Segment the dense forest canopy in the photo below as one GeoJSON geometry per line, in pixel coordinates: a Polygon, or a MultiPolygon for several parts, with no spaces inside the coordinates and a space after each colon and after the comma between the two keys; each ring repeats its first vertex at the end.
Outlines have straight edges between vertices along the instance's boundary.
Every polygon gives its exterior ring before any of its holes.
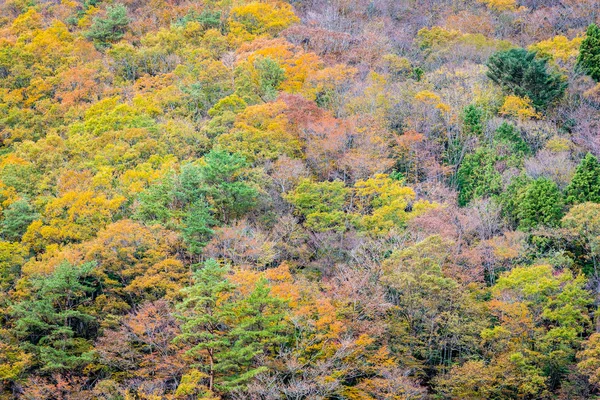
{"type": "Polygon", "coordinates": [[[299,400],[586,399],[600,397],[600,161],[600,0],[1,0],[0,5],[0,399],[213,400],[299,400]]]}

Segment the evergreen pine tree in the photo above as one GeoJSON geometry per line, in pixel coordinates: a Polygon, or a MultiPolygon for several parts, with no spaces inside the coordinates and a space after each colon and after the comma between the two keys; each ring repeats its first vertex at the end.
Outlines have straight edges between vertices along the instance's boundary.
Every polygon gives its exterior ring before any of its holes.
{"type": "Polygon", "coordinates": [[[533,180],[524,173],[513,178],[510,183],[497,198],[502,210],[501,213],[507,223],[515,229],[518,225],[518,215],[519,199],[524,191],[528,188],[532,181],[533,180]]]}
{"type": "Polygon", "coordinates": [[[174,214],[173,203],[175,199],[175,192],[176,182],[175,177],[171,174],[169,174],[160,181],[155,183],[139,194],[137,209],[134,218],[152,224],[160,223],[168,226],[169,223],[174,214]]]}
{"type": "Polygon", "coordinates": [[[25,232],[28,226],[39,217],[39,216],[27,200],[18,200],[12,204],[2,212],[4,218],[1,223],[0,234],[5,240],[12,241],[18,241],[25,232]]]}
{"type": "Polygon", "coordinates": [[[563,207],[564,203],[562,194],[554,182],[546,178],[540,178],[529,184],[525,189],[521,191],[517,200],[517,216],[519,220],[519,228],[525,230],[536,228],[540,226],[544,226],[555,227],[559,225],[563,212],[563,207]]]}
{"type": "Polygon", "coordinates": [[[236,296],[236,286],[228,280],[229,268],[222,266],[216,261],[212,259],[205,262],[203,267],[196,272],[192,286],[182,290],[184,299],[177,307],[184,322],[181,328],[182,332],[175,340],[192,346],[186,353],[197,362],[193,367],[205,372],[208,377],[208,387],[210,391],[227,392],[242,388],[253,377],[267,369],[255,363],[257,357],[270,348],[284,341],[284,302],[270,295],[270,291],[265,280],[259,280],[252,292],[246,296],[236,296]]]}
{"type": "Polygon", "coordinates": [[[220,265],[217,261],[210,259],[194,274],[194,284],[182,290],[184,300],[176,306],[184,322],[181,327],[182,332],[174,341],[186,343],[192,347],[187,351],[187,355],[198,362],[191,366],[205,371],[208,376],[208,389],[213,392],[215,385],[215,380],[219,378],[220,374],[225,372],[221,366],[221,362],[227,362],[220,357],[230,346],[227,323],[233,315],[231,310],[222,303],[231,295],[235,288],[234,284],[227,280],[228,268],[220,265]]]}
{"type": "Polygon", "coordinates": [[[571,204],[576,204],[586,202],[591,202],[600,203],[600,164],[595,156],[590,153],[588,153],[581,161],[577,168],[575,173],[567,189],[567,202],[571,204]]]}
{"type": "Polygon", "coordinates": [[[95,18],[89,31],[85,34],[87,38],[93,40],[99,48],[106,47],[111,43],[119,41],[124,35],[130,21],[129,17],[127,15],[127,10],[125,6],[121,4],[115,4],[117,5],[108,6],[107,9],[105,18],[95,18]]]}
{"type": "Polygon", "coordinates": [[[215,225],[216,221],[213,217],[211,212],[205,200],[203,199],[199,199],[191,205],[187,211],[182,230],[183,238],[192,254],[200,254],[202,250],[206,245],[214,232],[210,227],[215,225]]]}
{"type": "Polygon", "coordinates": [[[518,129],[514,125],[504,122],[496,130],[494,137],[494,139],[496,146],[500,144],[506,146],[512,155],[521,156],[527,155],[531,153],[531,151],[527,143],[523,139],[518,129]]]}
{"type": "Polygon", "coordinates": [[[261,277],[252,293],[246,298],[240,300],[234,306],[236,313],[239,317],[235,326],[229,333],[232,345],[228,352],[224,355],[224,359],[229,361],[228,370],[235,373],[226,379],[223,385],[227,390],[234,390],[242,388],[243,384],[260,373],[268,370],[267,366],[259,366],[253,365],[253,360],[258,356],[286,341],[284,320],[285,316],[284,310],[285,302],[278,298],[270,295],[270,290],[265,279],[261,277]]]}
{"type": "Polygon", "coordinates": [[[520,48],[516,48],[505,51],[498,52],[492,55],[487,64],[489,69],[487,74],[489,78],[500,86],[506,92],[522,97],[529,97],[536,109],[543,110],[553,101],[562,96],[566,88],[567,84],[562,75],[547,70],[547,59],[536,58],[536,53],[520,48]]]}
{"type": "Polygon", "coordinates": [[[200,175],[202,182],[200,189],[200,193],[205,196],[210,205],[214,208],[216,214],[222,222],[227,222],[231,219],[239,217],[251,209],[256,203],[258,195],[257,189],[249,184],[245,170],[249,166],[245,158],[236,153],[232,154],[225,151],[217,150],[213,150],[204,157],[207,163],[200,168],[200,175]]]}
{"type": "Polygon", "coordinates": [[[266,101],[272,101],[277,97],[278,89],[281,84],[285,79],[285,70],[280,66],[278,62],[269,57],[265,57],[263,58],[259,58],[254,62],[254,66],[258,73],[259,83],[259,87],[261,91],[261,98],[266,101]]]}
{"type": "Polygon", "coordinates": [[[482,109],[474,105],[469,105],[464,108],[462,117],[463,123],[463,127],[464,133],[470,136],[479,136],[483,134],[483,113],[482,109]]]}
{"type": "Polygon", "coordinates": [[[89,281],[94,264],[88,263],[76,267],[66,263],[61,265],[49,276],[39,276],[32,279],[31,297],[16,304],[11,311],[16,320],[14,328],[17,336],[21,338],[24,350],[33,353],[43,372],[75,371],[92,361],[93,355],[91,339],[96,333],[95,318],[85,312],[83,306],[91,300],[91,293],[95,290],[89,281]]]}
{"type": "Polygon", "coordinates": [[[580,50],[576,65],[581,68],[584,72],[596,81],[600,81],[600,28],[595,24],[591,24],[587,29],[585,38],[580,45],[580,50]]]}

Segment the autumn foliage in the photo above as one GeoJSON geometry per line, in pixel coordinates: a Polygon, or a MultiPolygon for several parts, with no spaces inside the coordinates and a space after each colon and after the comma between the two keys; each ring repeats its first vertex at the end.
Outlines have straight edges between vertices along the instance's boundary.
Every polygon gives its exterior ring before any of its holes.
{"type": "Polygon", "coordinates": [[[598,3],[591,0],[540,1],[526,0],[419,1],[151,0],[7,0],[0,3],[0,399],[242,400],[591,399],[600,397],[600,333],[596,310],[600,300],[600,112],[598,3]]]}

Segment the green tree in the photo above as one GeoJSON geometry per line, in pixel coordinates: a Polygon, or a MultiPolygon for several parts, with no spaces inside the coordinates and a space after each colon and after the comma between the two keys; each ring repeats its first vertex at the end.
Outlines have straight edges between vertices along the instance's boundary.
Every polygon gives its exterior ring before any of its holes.
{"type": "Polygon", "coordinates": [[[533,180],[524,173],[513,178],[510,183],[497,198],[498,201],[502,209],[502,214],[505,219],[513,228],[517,226],[519,221],[518,214],[519,199],[521,198],[523,192],[526,190],[533,180]]]}
{"type": "Polygon", "coordinates": [[[8,241],[19,241],[29,225],[35,220],[38,219],[39,215],[30,204],[27,200],[18,200],[10,205],[10,206],[3,211],[3,219],[0,225],[1,227],[0,234],[2,238],[8,241]]]}
{"type": "Polygon", "coordinates": [[[523,190],[518,195],[516,212],[519,223],[519,228],[525,230],[533,229],[542,226],[547,226],[554,227],[558,225],[563,214],[564,203],[562,194],[556,184],[552,181],[546,178],[541,178],[533,181],[523,190]]]}
{"type": "Polygon", "coordinates": [[[176,189],[175,197],[185,205],[191,204],[201,198],[202,192],[203,179],[201,173],[201,167],[194,163],[187,163],[182,165],[178,179],[178,186],[176,189]]]}
{"type": "Polygon", "coordinates": [[[280,298],[272,296],[266,279],[260,278],[250,295],[237,301],[232,307],[235,312],[236,320],[229,333],[232,345],[222,357],[228,370],[233,376],[222,385],[228,390],[241,389],[248,380],[260,373],[268,370],[267,366],[256,366],[253,362],[257,356],[262,355],[268,352],[276,354],[277,347],[288,341],[287,326],[285,319],[286,302],[280,298]]]}
{"type": "Polygon", "coordinates": [[[269,57],[264,57],[262,58],[258,58],[254,63],[254,67],[258,73],[259,85],[262,95],[263,100],[268,101],[274,100],[277,96],[278,88],[285,79],[285,70],[280,66],[278,62],[269,57]]]}
{"type": "Polygon", "coordinates": [[[581,68],[584,72],[597,82],[600,81],[600,29],[597,25],[592,23],[587,29],[586,36],[580,45],[579,54],[577,61],[577,66],[581,68]]]}
{"type": "Polygon", "coordinates": [[[435,379],[435,389],[447,399],[494,400],[515,399],[530,399],[537,398],[541,395],[546,394],[546,379],[542,370],[533,363],[531,359],[526,359],[521,351],[516,353],[501,354],[488,362],[481,360],[468,361],[461,365],[455,365],[449,373],[435,379]]]}
{"type": "Polygon", "coordinates": [[[595,156],[590,153],[587,153],[578,166],[574,175],[566,191],[567,193],[567,202],[571,204],[590,202],[600,203],[600,164],[595,156]]]}
{"type": "Polygon", "coordinates": [[[500,193],[502,186],[501,174],[496,169],[496,164],[498,157],[495,151],[487,147],[478,147],[474,153],[466,155],[457,172],[457,184],[459,192],[458,201],[460,206],[466,206],[471,200],[488,195],[494,195],[500,193]]]}
{"type": "Polygon", "coordinates": [[[463,129],[466,135],[471,136],[479,136],[483,134],[484,127],[483,126],[483,111],[481,108],[471,104],[464,108],[462,116],[463,125],[463,129]]]}
{"type": "Polygon", "coordinates": [[[219,150],[213,150],[204,156],[205,164],[201,166],[199,171],[201,180],[200,193],[205,196],[210,206],[213,207],[219,220],[226,223],[245,214],[256,205],[258,197],[258,190],[252,185],[248,172],[248,164],[245,158],[235,153],[219,150]]]}
{"type": "Polygon", "coordinates": [[[190,205],[183,222],[182,233],[183,238],[188,246],[189,251],[193,254],[200,254],[202,250],[206,245],[210,239],[214,231],[211,227],[215,225],[217,221],[214,218],[208,205],[204,199],[200,199],[190,205]]]}
{"type": "Polygon", "coordinates": [[[144,191],[139,194],[137,208],[134,217],[139,220],[149,223],[168,225],[173,217],[175,209],[175,192],[176,178],[171,174],[169,174],[160,181],[153,184],[144,191]]]}
{"type": "Polygon", "coordinates": [[[399,352],[409,352],[415,362],[425,367],[446,366],[461,359],[465,359],[477,351],[479,333],[487,324],[482,304],[474,302],[474,293],[443,273],[443,269],[453,243],[435,234],[401,251],[394,251],[382,265],[381,281],[388,290],[388,299],[395,306],[390,310],[389,325],[397,334],[391,340],[395,350],[399,352]]]}
{"type": "Polygon", "coordinates": [[[180,27],[185,27],[189,23],[193,21],[198,22],[201,26],[203,30],[214,29],[220,29],[222,24],[221,19],[222,15],[221,11],[217,11],[205,10],[199,15],[194,9],[182,17],[177,20],[173,25],[180,27]]]}
{"type": "MultiPolygon", "coordinates": [[[[252,208],[257,203],[258,191],[251,183],[248,169],[248,165],[244,157],[219,150],[214,150],[204,156],[204,165],[198,165],[189,163],[182,166],[179,174],[169,173],[160,181],[152,185],[138,196],[138,200],[135,218],[150,223],[159,223],[171,228],[194,225],[199,228],[200,219],[205,219],[207,226],[214,226],[218,221],[226,222],[241,216],[252,208]],[[187,221],[181,225],[182,219],[187,221]]],[[[188,239],[195,235],[192,231],[187,231],[188,239]]],[[[208,234],[207,230],[202,235],[208,234]]]]}
{"type": "Polygon", "coordinates": [[[226,392],[242,388],[250,380],[267,368],[256,364],[256,357],[284,340],[283,331],[283,301],[272,297],[265,281],[261,279],[249,295],[241,296],[236,290],[236,286],[228,279],[229,269],[212,259],[207,261],[194,275],[194,284],[182,290],[184,298],[177,308],[183,321],[180,334],[174,340],[191,346],[186,354],[196,363],[191,366],[206,373],[209,391],[226,392]]]}
{"type": "Polygon", "coordinates": [[[543,110],[551,103],[562,95],[567,87],[567,83],[562,75],[548,70],[546,59],[536,58],[536,53],[519,48],[494,53],[488,61],[488,77],[497,84],[505,91],[521,97],[529,97],[536,109],[543,110]]]}
{"type": "Polygon", "coordinates": [[[506,147],[511,157],[515,156],[520,158],[531,153],[531,151],[527,143],[523,139],[518,129],[514,125],[504,122],[495,130],[494,141],[496,146],[502,145],[506,147]]]}
{"type": "Polygon", "coordinates": [[[93,349],[91,341],[97,330],[95,318],[86,311],[86,305],[92,301],[92,293],[96,290],[92,284],[92,271],[95,266],[94,262],[76,266],[64,262],[49,276],[37,276],[31,279],[31,293],[30,297],[12,306],[11,314],[15,318],[14,329],[15,334],[21,340],[23,349],[33,354],[41,370],[46,372],[75,371],[87,365],[93,358],[93,349]]]}
{"type": "Polygon", "coordinates": [[[92,40],[96,43],[98,47],[107,47],[111,43],[119,41],[124,35],[127,29],[130,20],[127,14],[127,8],[122,4],[115,4],[107,7],[105,18],[95,18],[91,27],[85,34],[87,38],[92,40]]]}
{"type": "Polygon", "coordinates": [[[217,261],[210,259],[194,274],[194,284],[182,290],[184,298],[182,302],[176,306],[181,313],[180,317],[183,321],[181,328],[182,333],[175,338],[175,342],[184,342],[191,346],[186,354],[199,363],[191,366],[207,371],[209,382],[208,387],[210,391],[215,389],[215,380],[228,370],[221,367],[221,355],[229,348],[231,344],[227,335],[227,321],[234,315],[230,307],[225,307],[222,300],[232,295],[236,286],[227,279],[229,271],[227,267],[220,265],[217,261]]]}
{"type": "Polygon", "coordinates": [[[349,191],[341,181],[327,182],[314,182],[309,179],[303,179],[296,188],[285,196],[285,199],[296,207],[297,211],[305,218],[305,225],[309,228],[318,232],[331,231],[344,231],[346,227],[345,221],[346,215],[343,209],[344,208],[349,191]]]}
{"type": "Polygon", "coordinates": [[[453,367],[449,374],[437,379],[437,390],[447,398],[484,399],[538,399],[550,397],[551,390],[556,388],[568,373],[586,331],[592,325],[587,311],[594,298],[585,288],[587,282],[583,276],[574,276],[570,270],[554,271],[550,265],[535,265],[524,267],[517,267],[502,275],[490,291],[491,299],[488,305],[493,317],[494,326],[482,330],[480,337],[483,341],[481,360],[474,359],[453,367]]]}
{"type": "Polygon", "coordinates": [[[584,275],[574,276],[570,270],[556,271],[549,265],[534,265],[536,266],[518,267],[502,275],[492,290],[491,310],[498,318],[498,326],[482,331],[482,338],[488,343],[489,355],[495,358],[508,351],[513,358],[517,353],[523,361],[539,368],[539,372],[546,377],[549,388],[556,387],[567,373],[582,339],[583,333],[592,325],[587,310],[592,303],[592,295],[585,289],[586,281],[584,275]]]}

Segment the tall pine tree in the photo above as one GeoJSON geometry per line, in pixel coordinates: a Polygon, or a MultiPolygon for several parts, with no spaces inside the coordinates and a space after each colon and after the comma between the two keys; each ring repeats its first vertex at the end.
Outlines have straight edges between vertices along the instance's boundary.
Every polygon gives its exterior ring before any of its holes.
{"type": "Polygon", "coordinates": [[[239,294],[235,285],[228,279],[229,269],[211,258],[195,273],[193,286],[183,289],[184,299],[177,307],[184,322],[181,327],[182,332],[175,340],[191,346],[187,353],[196,363],[192,366],[206,374],[208,393],[224,393],[243,388],[256,375],[268,369],[255,361],[257,357],[285,340],[284,331],[284,301],[270,295],[270,291],[264,280],[259,280],[252,292],[245,296],[239,294]]]}
{"type": "Polygon", "coordinates": [[[591,202],[600,203],[600,164],[595,156],[590,153],[588,153],[581,161],[577,168],[575,173],[567,189],[567,203],[576,204],[586,202],[591,202]]]}
{"type": "Polygon", "coordinates": [[[517,216],[519,220],[519,228],[523,230],[529,230],[542,226],[557,227],[563,214],[563,208],[564,202],[562,194],[554,182],[546,178],[539,178],[531,183],[518,194],[517,203],[517,216]]]}
{"type": "Polygon", "coordinates": [[[236,316],[236,322],[229,333],[232,345],[225,355],[225,360],[229,361],[228,370],[235,373],[225,381],[223,385],[228,390],[241,389],[246,382],[258,374],[269,370],[265,365],[257,366],[252,363],[255,358],[268,352],[276,354],[278,345],[283,344],[287,339],[285,334],[286,326],[284,322],[285,314],[285,303],[282,299],[272,296],[266,279],[261,278],[257,283],[252,293],[247,297],[239,300],[233,307],[236,316]]]}
{"type": "Polygon", "coordinates": [[[206,245],[214,232],[211,227],[215,225],[217,221],[213,217],[209,207],[204,199],[200,198],[190,206],[186,213],[182,228],[182,235],[184,240],[188,246],[189,252],[193,254],[200,254],[202,250],[206,245]]]}
{"type": "Polygon", "coordinates": [[[596,81],[600,81],[600,28],[595,24],[591,24],[587,29],[585,38],[580,45],[580,50],[576,65],[581,68],[584,72],[596,81]]]}
{"type": "Polygon", "coordinates": [[[32,293],[29,298],[18,303],[12,308],[12,314],[16,319],[14,326],[15,333],[21,340],[23,349],[33,354],[41,370],[47,372],[76,371],[92,361],[93,357],[92,344],[91,340],[94,336],[97,329],[95,318],[85,312],[85,305],[91,302],[91,295],[95,290],[91,276],[94,263],[87,263],[80,266],[74,266],[67,263],[61,265],[49,276],[40,276],[32,279],[32,293]]]}
{"type": "Polygon", "coordinates": [[[107,47],[112,43],[116,42],[122,39],[128,27],[130,20],[127,14],[127,8],[122,4],[115,4],[115,5],[107,7],[105,18],[98,18],[94,19],[93,23],[89,30],[85,34],[87,38],[93,40],[99,48],[103,48],[107,47]]]}

